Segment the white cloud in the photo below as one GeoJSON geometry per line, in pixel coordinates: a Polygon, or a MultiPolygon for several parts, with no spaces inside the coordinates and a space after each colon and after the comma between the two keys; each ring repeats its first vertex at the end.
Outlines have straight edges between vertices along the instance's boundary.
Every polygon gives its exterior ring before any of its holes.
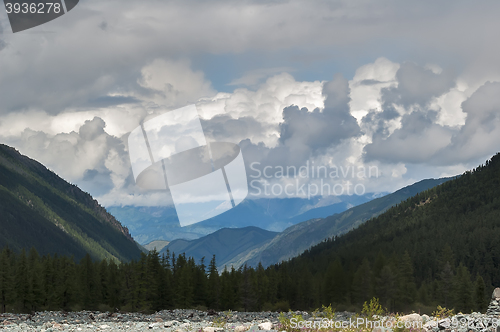
{"type": "Polygon", "coordinates": [[[349,83],[351,91],[351,100],[350,104],[351,114],[360,122],[363,117],[371,110],[382,111],[381,98],[381,90],[384,88],[397,87],[396,74],[399,68],[399,64],[392,62],[385,58],[380,58],[371,64],[364,65],[357,69],[353,78],[349,83]]]}
{"type": "Polygon", "coordinates": [[[211,88],[211,83],[204,78],[203,72],[199,71],[192,71],[188,60],[175,61],[160,59],[155,59],[153,62],[143,67],[141,71],[141,77],[138,81],[140,86],[149,90],[152,95],[145,94],[147,99],[163,106],[170,107],[180,107],[197,101],[201,98],[214,96],[216,92],[211,88]]]}

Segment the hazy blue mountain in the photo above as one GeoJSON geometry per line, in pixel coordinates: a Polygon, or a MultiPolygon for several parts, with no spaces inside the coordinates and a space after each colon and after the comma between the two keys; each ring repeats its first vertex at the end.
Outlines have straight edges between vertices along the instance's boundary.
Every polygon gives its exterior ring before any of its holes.
{"type": "Polygon", "coordinates": [[[133,237],[141,244],[146,244],[155,240],[171,241],[178,239],[193,240],[212,233],[223,228],[238,228],[250,226],[255,226],[266,230],[278,232],[300,222],[313,218],[324,217],[347,210],[352,207],[368,201],[374,198],[374,193],[360,196],[352,195],[324,197],[314,197],[310,199],[296,198],[271,198],[247,199],[234,208],[213,218],[185,227],[180,227],[174,207],[170,206],[160,207],[111,206],[106,209],[128,227],[133,237]]]}
{"type": "Polygon", "coordinates": [[[100,259],[130,260],[140,257],[140,249],[129,233],[128,229],[123,226],[88,194],[82,191],[76,186],[68,183],[36,161],[22,155],[14,149],[5,145],[0,145],[0,247],[8,246],[15,251],[19,251],[24,248],[29,250],[33,245],[41,255],[48,254],[73,255],[77,259],[81,258],[88,252],[93,258],[100,259]]]}
{"type": "Polygon", "coordinates": [[[241,253],[234,258],[226,260],[228,265],[240,266],[245,263],[251,266],[256,266],[260,261],[265,267],[291,258],[297,256],[312,246],[321,242],[328,238],[345,233],[372,218],[382,213],[391,207],[421,192],[436,186],[445,182],[453,178],[445,178],[441,179],[431,179],[423,180],[412,185],[403,188],[391,194],[378,198],[366,203],[351,208],[344,212],[333,215],[326,218],[319,218],[308,220],[292,226],[280,233],[270,241],[259,248],[250,252],[241,253]]]}
{"type": "Polygon", "coordinates": [[[198,263],[204,256],[206,265],[215,253],[216,259],[219,270],[222,270],[224,266],[230,260],[244,252],[249,252],[264,245],[276,236],[278,233],[265,230],[253,226],[241,228],[224,228],[199,239],[189,241],[180,239],[170,242],[160,253],[164,253],[168,250],[176,255],[185,253],[187,257],[193,257],[198,263]]]}

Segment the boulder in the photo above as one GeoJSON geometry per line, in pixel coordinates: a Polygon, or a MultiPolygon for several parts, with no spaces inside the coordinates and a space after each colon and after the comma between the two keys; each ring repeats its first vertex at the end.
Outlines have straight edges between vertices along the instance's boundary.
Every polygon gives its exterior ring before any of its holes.
{"type": "Polygon", "coordinates": [[[492,299],[500,299],[500,288],[495,288],[492,294],[492,299]]]}
{"type": "Polygon", "coordinates": [[[265,322],[258,325],[258,326],[260,330],[264,330],[268,331],[272,329],[273,325],[271,322],[265,322]]]}
{"type": "Polygon", "coordinates": [[[441,329],[446,329],[450,328],[451,324],[451,320],[449,318],[445,318],[438,321],[438,327],[441,329]]]}
{"type": "Polygon", "coordinates": [[[423,322],[423,318],[418,314],[417,313],[414,313],[400,317],[399,318],[400,321],[407,322],[423,322]]]}

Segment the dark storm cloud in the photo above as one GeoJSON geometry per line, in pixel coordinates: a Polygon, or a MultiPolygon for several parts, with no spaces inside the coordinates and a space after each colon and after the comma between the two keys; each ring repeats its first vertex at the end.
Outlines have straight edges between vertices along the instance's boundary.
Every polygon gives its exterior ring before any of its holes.
{"type": "Polygon", "coordinates": [[[388,121],[393,120],[400,117],[400,113],[393,107],[391,106],[382,110],[382,112],[375,110],[370,110],[366,116],[362,118],[361,125],[363,127],[369,127],[374,134],[382,137],[386,137],[390,134],[388,121]]]}
{"type": "Polygon", "coordinates": [[[449,144],[453,132],[451,129],[435,124],[437,113],[432,111],[425,112],[421,111],[415,111],[411,113],[404,115],[401,120],[401,128],[397,129],[390,135],[386,138],[386,132],[378,132],[373,135],[372,143],[364,147],[364,159],[368,162],[376,160],[388,163],[420,163],[430,161],[436,154],[436,153],[449,144]]]}
{"type": "Polygon", "coordinates": [[[430,69],[426,69],[410,62],[406,62],[401,65],[396,75],[396,79],[399,85],[396,87],[384,89],[382,97],[384,104],[390,104],[395,103],[401,105],[408,106],[413,104],[417,104],[424,106],[430,102],[433,97],[439,96],[445,93],[455,86],[455,81],[456,77],[454,73],[448,70],[445,70],[439,74],[434,73],[430,69]]]}
{"type": "Polygon", "coordinates": [[[340,75],[336,75],[332,81],[325,83],[322,94],[326,97],[325,102],[325,106],[323,110],[316,109],[310,112],[305,108],[300,109],[296,106],[291,106],[284,109],[283,114],[284,121],[280,126],[280,143],[293,149],[295,145],[306,145],[313,152],[337,144],[342,140],[358,136],[361,132],[356,120],[350,113],[349,105],[350,99],[349,94],[350,92],[347,80],[340,75]]]}

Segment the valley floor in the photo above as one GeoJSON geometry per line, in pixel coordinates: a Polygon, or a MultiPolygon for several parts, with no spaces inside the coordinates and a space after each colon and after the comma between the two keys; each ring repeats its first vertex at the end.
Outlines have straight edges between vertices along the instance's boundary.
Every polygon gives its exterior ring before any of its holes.
{"type": "MultiPolygon", "coordinates": [[[[87,311],[73,312],[62,312],[58,311],[44,312],[37,312],[31,315],[25,314],[0,314],[0,330],[13,331],[90,331],[155,331],[212,332],[225,330],[238,332],[276,329],[279,323],[278,318],[280,313],[272,312],[224,312],[189,310],[164,310],[150,315],[138,313],[104,313],[87,311]]],[[[295,312],[306,317],[310,317],[307,312],[295,312]]]]}

